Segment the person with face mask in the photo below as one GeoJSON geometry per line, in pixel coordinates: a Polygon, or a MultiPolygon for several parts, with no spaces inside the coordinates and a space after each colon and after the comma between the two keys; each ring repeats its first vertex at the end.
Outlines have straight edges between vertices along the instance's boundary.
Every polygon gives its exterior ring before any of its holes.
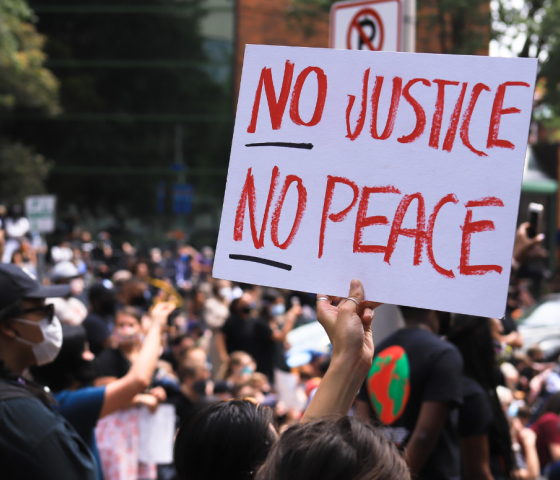
{"type": "MultiPolygon", "coordinates": [[[[142,317],[136,308],[127,305],[116,312],[114,328],[112,335],[112,340],[116,348],[107,348],[99,355],[98,375],[94,382],[98,386],[107,385],[123,377],[128,374],[132,366],[140,355],[145,340],[150,330],[147,331],[145,337],[142,325],[142,317]]],[[[173,307],[169,313],[174,309],[173,304],[162,302],[162,305],[173,307]]]]}
{"type": "Polygon", "coordinates": [[[32,365],[44,365],[55,360],[62,343],[62,329],[51,305],[45,305],[45,298],[68,295],[69,287],[64,285],[47,287],[40,285],[32,275],[14,265],[0,265],[0,471],[3,479],[79,479],[92,480],[96,478],[95,460],[90,450],[71,425],[60,415],[49,407],[53,400],[48,391],[37,384],[26,379],[22,374],[32,365]]]}
{"type": "Polygon", "coordinates": [[[96,364],[95,357],[89,349],[85,329],[81,326],[64,325],[62,348],[56,360],[48,365],[33,367],[31,371],[35,379],[50,388],[57,403],[55,407],[74,427],[94,454],[98,470],[97,479],[104,479],[94,431],[99,419],[107,416],[120,409],[129,407],[136,396],[149,386],[157,363],[162,329],[165,327],[168,315],[174,308],[172,304],[160,303],[152,312],[152,325],[148,331],[143,345],[127,374],[121,378],[105,386],[91,387],[96,375],[96,364]]]}
{"type": "Polygon", "coordinates": [[[279,370],[290,373],[290,369],[286,363],[286,351],[285,344],[289,333],[293,328],[298,317],[302,312],[301,304],[297,301],[294,301],[290,309],[286,309],[285,300],[281,294],[272,290],[273,295],[269,303],[262,308],[261,315],[262,320],[257,331],[260,332],[259,351],[254,353],[256,358],[259,371],[267,375],[269,381],[274,381],[274,371],[279,370]]]}
{"type": "Polygon", "coordinates": [[[245,292],[238,298],[232,301],[229,307],[230,315],[220,329],[215,331],[216,342],[216,346],[223,364],[229,363],[229,355],[233,352],[238,351],[242,351],[250,353],[254,350],[254,329],[256,321],[252,316],[250,306],[252,299],[251,295],[245,292]]]}
{"type": "Polygon", "coordinates": [[[150,388],[155,367],[160,351],[160,338],[168,316],[175,308],[174,304],[162,302],[153,307],[152,316],[164,308],[165,316],[158,321],[152,320],[150,327],[144,331],[142,324],[146,319],[133,307],[124,307],[116,312],[113,340],[119,347],[106,349],[99,355],[98,376],[94,382],[95,386],[105,386],[110,389],[128,376],[133,370],[142,375],[143,381],[142,388],[129,398],[128,408],[116,412],[101,419],[97,424],[96,437],[104,474],[106,480],[139,478],[146,479],[156,478],[155,464],[140,463],[138,457],[138,417],[139,413],[138,406],[146,406],[154,413],[160,402],[167,399],[166,391],[160,386],[150,388]],[[143,360],[146,344],[154,356],[149,357],[154,361],[148,369],[143,360]],[[119,472],[134,472],[130,475],[121,476],[119,472]]]}
{"type": "Polygon", "coordinates": [[[254,298],[246,291],[241,297],[233,301],[230,305],[230,316],[216,336],[216,345],[225,364],[228,360],[228,355],[235,351],[241,351],[246,352],[256,359],[257,371],[266,374],[270,381],[273,381],[273,370],[275,366],[275,358],[279,350],[283,355],[283,346],[287,335],[293,326],[296,318],[301,312],[300,305],[295,305],[286,313],[284,309],[285,319],[284,325],[281,329],[274,320],[269,307],[265,307],[260,316],[255,318],[252,314],[251,304],[254,298]]]}

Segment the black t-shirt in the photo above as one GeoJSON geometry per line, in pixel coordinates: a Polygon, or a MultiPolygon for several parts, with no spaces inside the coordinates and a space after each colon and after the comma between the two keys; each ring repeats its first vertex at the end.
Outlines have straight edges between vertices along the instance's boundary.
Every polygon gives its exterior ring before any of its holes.
{"type": "Polygon", "coordinates": [[[226,347],[229,354],[235,351],[241,351],[248,352],[253,343],[253,331],[255,320],[250,318],[251,319],[244,320],[235,314],[231,314],[228,318],[221,329],[226,338],[226,347]]]}
{"type": "Polygon", "coordinates": [[[180,391],[174,395],[167,399],[169,404],[174,405],[176,410],[177,424],[176,426],[179,427],[190,417],[195,410],[196,407],[194,402],[193,402],[180,391]]]}
{"type": "Polygon", "coordinates": [[[212,396],[208,397],[204,395],[200,396],[198,400],[194,402],[180,391],[169,397],[167,401],[170,404],[175,406],[176,410],[177,423],[176,427],[178,428],[194,414],[203,407],[220,400],[216,397],[212,396]]]}
{"type": "Polygon", "coordinates": [[[251,318],[247,320],[242,319],[233,313],[226,321],[222,329],[222,331],[226,337],[226,345],[228,353],[236,351],[243,351],[251,355],[255,360],[257,364],[257,371],[265,374],[272,379],[274,358],[274,342],[271,337],[273,332],[269,324],[264,320],[251,318]]]}
{"type": "Polygon", "coordinates": [[[111,335],[111,331],[107,320],[96,313],[90,312],[84,320],[82,324],[86,331],[88,342],[91,352],[98,356],[104,349],[104,344],[111,335]]]}
{"type": "Polygon", "coordinates": [[[497,479],[510,478],[503,470],[504,463],[501,457],[501,450],[495,423],[495,419],[490,400],[480,384],[467,376],[463,376],[463,403],[459,410],[459,428],[458,430],[460,438],[475,436],[488,435],[490,459],[490,467],[492,475],[497,479]]]}
{"type": "Polygon", "coordinates": [[[272,339],[273,330],[272,329],[267,321],[258,319],[255,323],[254,328],[254,341],[251,354],[254,357],[257,364],[257,370],[267,376],[271,382],[273,379],[273,372],[276,349],[277,342],[272,339]]]}
{"type": "Polygon", "coordinates": [[[247,320],[242,319],[233,313],[226,321],[222,329],[222,331],[226,337],[226,345],[228,353],[236,351],[243,351],[251,355],[255,360],[257,364],[257,371],[265,374],[272,380],[275,351],[275,343],[272,339],[272,329],[266,320],[252,318],[247,320]]]}
{"type": "Polygon", "coordinates": [[[119,349],[104,349],[99,356],[98,365],[98,377],[111,377],[122,378],[128,373],[131,363],[119,349]]]}
{"type": "MultiPolygon", "coordinates": [[[[92,454],[82,439],[65,419],[55,411],[47,407],[37,398],[24,392],[24,395],[0,400],[0,476],[3,480],[22,479],[34,479],[55,480],[64,479],[97,480],[96,464],[92,454]]],[[[12,385],[0,380],[0,398],[6,398],[4,390],[12,385]]]]}
{"type": "Polygon", "coordinates": [[[514,331],[518,331],[518,328],[516,323],[511,316],[511,313],[507,312],[505,316],[501,319],[501,321],[503,328],[503,335],[507,335],[512,332],[514,331]]]}
{"type": "Polygon", "coordinates": [[[449,404],[450,410],[446,421],[434,450],[417,477],[417,480],[454,480],[460,478],[460,455],[457,432],[458,414],[456,407],[462,403],[462,358],[455,346],[420,328],[406,328],[399,330],[376,346],[376,353],[372,367],[357,397],[369,404],[371,416],[386,425],[385,432],[400,448],[405,446],[414,430],[423,402],[441,402],[449,404]]]}
{"type": "Polygon", "coordinates": [[[475,380],[463,375],[462,379],[463,395],[463,403],[459,410],[459,425],[458,430],[460,438],[475,436],[488,435],[493,422],[493,417],[491,405],[487,395],[479,384],[475,380]]]}

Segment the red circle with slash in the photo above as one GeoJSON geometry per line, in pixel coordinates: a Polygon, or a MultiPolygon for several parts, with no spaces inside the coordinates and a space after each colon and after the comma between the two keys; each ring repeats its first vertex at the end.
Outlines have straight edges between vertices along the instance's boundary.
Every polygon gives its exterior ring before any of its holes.
{"type": "Polygon", "coordinates": [[[352,49],[351,37],[355,28],[364,45],[370,50],[375,51],[379,51],[382,49],[384,40],[384,29],[382,20],[378,13],[374,9],[366,8],[357,12],[354,16],[349,26],[347,36],[347,48],[352,49]],[[379,45],[376,49],[371,40],[364,31],[359,21],[364,17],[373,17],[377,24],[379,32],[379,45]]]}

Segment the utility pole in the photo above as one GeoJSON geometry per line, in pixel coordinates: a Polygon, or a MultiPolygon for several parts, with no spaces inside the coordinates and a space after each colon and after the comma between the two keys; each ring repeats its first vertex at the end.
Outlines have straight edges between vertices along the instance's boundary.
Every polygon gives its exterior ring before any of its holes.
{"type": "Polygon", "coordinates": [[[404,0],[403,17],[403,52],[415,52],[416,50],[415,46],[416,34],[416,0],[404,0]]]}

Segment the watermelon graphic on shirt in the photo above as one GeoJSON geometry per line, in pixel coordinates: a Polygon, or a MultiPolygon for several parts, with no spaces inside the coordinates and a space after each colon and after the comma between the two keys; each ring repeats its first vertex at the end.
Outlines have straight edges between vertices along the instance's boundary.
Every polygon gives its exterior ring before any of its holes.
{"type": "Polygon", "coordinates": [[[403,413],[406,407],[410,393],[410,370],[408,358],[405,351],[402,347],[393,345],[387,348],[377,355],[368,374],[366,384],[370,400],[380,420],[385,424],[390,425],[396,421],[403,413]]]}

